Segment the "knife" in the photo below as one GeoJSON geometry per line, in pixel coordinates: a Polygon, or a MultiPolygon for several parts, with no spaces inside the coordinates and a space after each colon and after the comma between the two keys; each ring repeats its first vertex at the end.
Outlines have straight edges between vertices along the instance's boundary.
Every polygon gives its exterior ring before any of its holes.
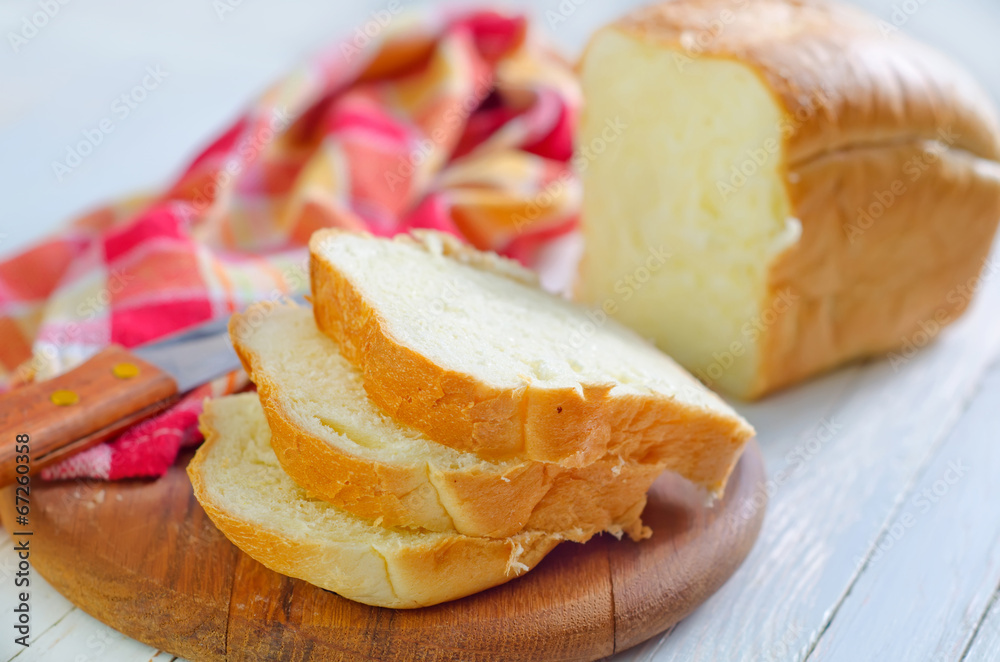
{"type": "Polygon", "coordinates": [[[239,368],[240,362],[231,345],[227,331],[228,316],[196,326],[148,344],[127,350],[119,345],[109,346],[72,370],[51,379],[31,384],[0,396],[0,488],[12,484],[20,473],[17,466],[27,464],[29,474],[119,434],[130,425],[163,411],[192,389],[239,368]]]}

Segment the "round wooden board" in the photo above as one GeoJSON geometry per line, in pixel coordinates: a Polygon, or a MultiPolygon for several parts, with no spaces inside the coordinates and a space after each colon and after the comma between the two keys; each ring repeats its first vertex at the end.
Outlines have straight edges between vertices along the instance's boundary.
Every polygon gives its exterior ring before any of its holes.
{"type": "MultiPolygon", "coordinates": [[[[301,581],[275,574],[237,549],[216,530],[193,496],[184,468],[190,454],[157,481],[34,483],[31,492],[31,560],[34,568],[65,596],[88,613],[129,636],[190,660],[462,660],[594,660],[626,649],[670,627],[692,611],[722,585],[748,555],[762,523],[764,466],[758,446],[752,441],[731,478],[724,498],[709,509],[691,485],[672,475],[663,475],[653,486],[643,518],[655,534],[641,544],[600,535],[586,544],[562,543],[533,572],[504,585],[458,601],[418,610],[389,610],[355,603],[301,581]]],[[[0,506],[4,526],[13,532],[13,496],[8,488],[0,506]]]]}

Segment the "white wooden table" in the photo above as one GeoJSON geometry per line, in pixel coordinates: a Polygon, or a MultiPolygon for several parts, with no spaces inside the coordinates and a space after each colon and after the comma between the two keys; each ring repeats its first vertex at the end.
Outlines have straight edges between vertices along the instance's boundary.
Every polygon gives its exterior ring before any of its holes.
{"type": "MultiPolygon", "coordinates": [[[[995,268],[966,317],[901,366],[882,360],[848,368],[757,404],[738,407],[757,428],[771,479],[762,489],[772,495],[763,531],[752,555],[720,592],[668,634],[618,656],[615,660],[838,660],[1000,661],[1000,253],[995,268]]],[[[0,224],[0,255],[15,251],[77,211],[112,196],[162,183],[240,108],[240,104],[308,52],[353,28],[386,3],[358,0],[348,6],[317,0],[290,5],[273,0],[228,0],[235,8],[220,19],[211,0],[185,0],[148,6],[116,0],[69,2],[15,54],[5,35],[38,9],[37,1],[7,0],[0,8],[4,39],[0,47],[0,185],[5,209],[0,224]],[[72,175],[57,183],[50,166],[146,67],[159,64],[170,76],[72,175]]],[[[9,536],[0,529],[0,661],[123,662],[176,659],[122,635],[84,614],[33,575],[31,648],[12,644],[15,556],[9,536]]],[[[999,4],[994,0],[909,0],[919,7],[903,27],[955,53],[1000,97],[999,4]]],[[[546,11],[559,11],[559,0],[542,0],[532,9],[569,51],[577,50],[588,33],[635,1],[563,0],[565,20],[555,23],[546,11]]],[[[867,0],[862,3],[890,21],[895,0],[867,0]]]]}

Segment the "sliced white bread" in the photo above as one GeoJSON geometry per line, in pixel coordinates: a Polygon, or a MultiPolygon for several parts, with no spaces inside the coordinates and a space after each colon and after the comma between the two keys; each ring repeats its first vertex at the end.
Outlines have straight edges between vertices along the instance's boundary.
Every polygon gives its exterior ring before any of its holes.
{"type": "Polygon", "coordinates": [[[362,370],[367,395],[391,417],[419,428],[435,441],[491,459],[524,458],[579,468],[611,454],[648,463],[657,462],[718,494],[754,430],[730,407],[657,349],[598,310],[592,311],[540,290],[532,274],[511,261],[466,247],[450,236],[426,231],[389,240],[331,229],[315,233],[310,241],[312,289],[317,326],[339,344],[345,356],[362,370]]]}
{"type": "Polygon", "coordinates": [[[218,528],[238,547],[273,571],[304,580],[358,602],[382,607],[415,608],[452,600],[498,585],[534,567],[559,541],[558,536],[525,532],[504,540],[376,526],[309,495],[283,471],[269,444],[270,433],[256,394],[249,393],[208,401],[200,423],[206,440],[187,468],[196,497],[218,528]]]}
{"type": "Polygon", "coordinates": [[[311,308],[288,304],[262,303],[232,317],[229,330],[235,348],[257,389],[272,433],[271,444],[285,471],[308,491],[356,515],[385,526],[404,526],[504,538],[524,529],[560,532],[565,538],[582,542],[601,530],[638,539],[650,533],[639,521],[648,489],[665,464],[628,462],[613,456],[574,470],[527,460],[489,461],[432,441],[416,429],[394,421],[371,402],[364,391],[360,372],[340,354],[337,344],[317,329],[311,308]]]}

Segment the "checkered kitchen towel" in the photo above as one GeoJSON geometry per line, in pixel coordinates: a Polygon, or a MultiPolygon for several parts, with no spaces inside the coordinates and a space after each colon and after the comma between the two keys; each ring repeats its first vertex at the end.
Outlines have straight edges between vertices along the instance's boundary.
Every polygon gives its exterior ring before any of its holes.
{"type": "MultiPolygon", "coordinates": [[[[270,89],[188,166],[178,180],[158,195],[121,201],[76,220],[64,231],[0,265],[0,391],[65,371],[111,343],[133,346],[240,309],[254,301],[304,291],[308,286],[306,242],[313,231],[325,227],[362,228],[382,236],[417,228],[433,228],[454,233],[481,248],[494,249],[530,265],[539,246],[575,227],[580,187],[567,168],[580,94],[569,65],[535,35],[522,17],[479,11],[459,14],[396,15],[374,45],[358,31],[270,89]]],[[[240,372],[200,388],[163,415],[133,427],[117,439],[80,454],[42,473],[45,478],[159,476],[172,464],[180,447],[198,442],[196,423],[203,398],[245,388],[247,379],[240,372]]]]}

